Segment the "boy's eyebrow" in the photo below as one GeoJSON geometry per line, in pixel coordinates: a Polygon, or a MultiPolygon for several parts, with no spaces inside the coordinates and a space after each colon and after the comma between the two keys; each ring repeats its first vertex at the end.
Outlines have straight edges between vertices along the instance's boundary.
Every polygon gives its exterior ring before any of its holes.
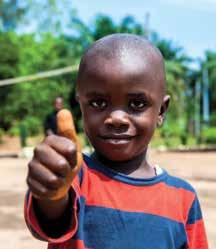
{"type": "MultiPolygon", "coordinates": [[[[150,95],[145,93],[146,92],[135,92],[133,93],[129,93],[126,95],[130,98],[144,98],[148,100],[151,100],[152,99],[150,95]]],[[[86,95],[87,98],[98,97],[107,97],[107,94],[103,92],[91,91],[93,92],[87,92],[86,95]]]]}
{"type": "Polygon", "coordinates": [[[88,92],[86,93],[86,97],[91,97],[98,96],[102,97],[107,96],[105,93],[101,92],[92,91],[94,92],[88,92]]]}
{"type": "Polygon", "coordinates": [[[146,92],[136,92],[132,93],[128,93],[128,95],[127,93],[128,97],[135,97],[140,98],[143,97],[141,98],[151,99],[151,96],[150,95],[145,93],[146,92]]]}

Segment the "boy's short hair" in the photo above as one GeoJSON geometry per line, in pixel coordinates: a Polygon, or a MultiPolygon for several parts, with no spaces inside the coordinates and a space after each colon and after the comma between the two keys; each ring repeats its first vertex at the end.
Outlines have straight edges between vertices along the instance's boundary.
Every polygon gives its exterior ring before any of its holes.
{"type": "Polygon", "coordinates": [[[88,67],[90,64],[93,65],[98,58],[109,61],[110,60],[120,59],[121,60],[130,60],[132,56],[143,56],[143,63],[148,63],[152,65],[157,66],[157,72],[165,84],[165,69],[163,57],[161,53],[157,47],[156,47],[149,41],[144,37],[132,34],[118,33],[116,34],[108,35],[96,41],[93,45],[89,47],[83,55],[80,62],[78,74],[78,80],[88,67]]]}

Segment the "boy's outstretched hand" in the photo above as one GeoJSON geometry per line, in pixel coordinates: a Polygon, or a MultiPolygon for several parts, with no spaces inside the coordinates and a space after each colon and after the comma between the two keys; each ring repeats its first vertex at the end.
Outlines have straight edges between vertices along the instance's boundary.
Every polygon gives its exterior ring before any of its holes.
{"type": "Polygon", "coordinates": [[[44,141],[35,148],[33,158],[28,165],[28,171],[27,182],[28,186],[34,197],[41,199],[53,199],[56,195],[59,190],[63,188],[68,184],[66,180],[71,171],[76,165],[76,156],[77,152],[75,143],[69,139],[64,137],[53,135],[49,135],[51,136],[46,137],[44,141]]]}
{"type": "Polygon", "coordinates": [[[58,129],[61,136],[51,135],[45,138],[44,141],[35,148],[33,159],[29,162],[28,167],[27,183],[30,190],[41,210],[48,218],[55,219],[62,215],[68,203],[68,191],[71,185],[71,182],[78,172],[82,163],[82,157],[77,139],[72,117],[69,111],[63,110],[58,113],[57,118],[58,129]]]}

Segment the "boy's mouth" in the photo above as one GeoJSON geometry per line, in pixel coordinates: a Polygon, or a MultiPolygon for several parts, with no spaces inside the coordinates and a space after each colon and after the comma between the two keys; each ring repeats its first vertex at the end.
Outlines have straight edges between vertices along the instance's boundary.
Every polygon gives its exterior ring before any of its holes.
{"type": "Polygon", "coordinates": [[[116,135],[112,134],[114,135],[104,136],[100,136],[101,139],[106,143],[113,145],[125,145],[131,142],[131,141],[135,136],[128,135],[126,134],[122,135],[114,134],[116,135]]]}

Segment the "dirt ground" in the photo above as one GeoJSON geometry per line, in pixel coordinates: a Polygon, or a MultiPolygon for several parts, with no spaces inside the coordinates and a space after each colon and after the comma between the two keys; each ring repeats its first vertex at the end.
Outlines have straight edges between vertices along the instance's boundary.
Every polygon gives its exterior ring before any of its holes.
{"type": "MultiPolygon", "coordinates": [[[[15,249],[44,249],[47,247],[46,243],[38,241],[31,236],[25,225],[23,218],[23,201],[26,189],[25,179],[26,177],[28,159],[22,158],[0,158],[0,177],[1,175],[0,187],[0,248],[15,249]]],[[[193,184],[197,191],[200,199],[208,235],[210,249],[216,249],[216,230],[215,226],[216,222],[216,153],[174,153],[150,151],[149,156],[151,161],[160,165],[174,175],[177,175],[186,179],[193,184]]],[[[1,146],[0,148],[0,155],[1,153],[1,146]]]]}

